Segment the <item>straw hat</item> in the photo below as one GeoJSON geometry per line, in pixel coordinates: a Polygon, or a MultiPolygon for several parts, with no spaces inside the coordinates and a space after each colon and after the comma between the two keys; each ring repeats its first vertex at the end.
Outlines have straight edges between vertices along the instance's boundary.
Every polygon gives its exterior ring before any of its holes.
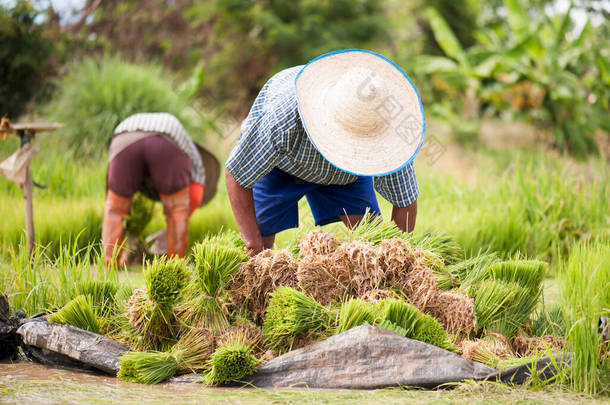
{"type": "Polygon", "coordinates": [[[412,161],[422,144],[425,130],[425,121],[422,103],[415,87],[406,74],[389,59],[370,51],[358,49],[345,49],[321,55],[304,66],[296,78],[296,91],[300,116],[307,133],[314,146],[331,164],[344,171],[359,175],[384,175],[397,171],[412,161]]]}

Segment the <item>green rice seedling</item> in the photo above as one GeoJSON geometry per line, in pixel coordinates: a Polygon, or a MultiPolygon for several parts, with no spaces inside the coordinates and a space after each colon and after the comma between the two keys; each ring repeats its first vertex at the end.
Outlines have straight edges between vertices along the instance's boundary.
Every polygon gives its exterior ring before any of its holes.
{"type": "Polygon", "coordinates": [[[214,340],[212,333],[208,329],[197,328],[182,336],[169,352],[129,352],[120,357],[121,365],[117,376],[125,381],[134,382],[142,384],[155,384],[166,380],[181,372],[195,372],[207,368],[207,362],[213,350],[214,340]]]}
{"type": "Polygon", "coordinates": [[[248,260],[248,256],[244,249],[212,238],[197,244],[193,249],[193,253],[195,264],[193,283],[192,296],[179,310],[182,320],[189,325],[198,325],[216,330],[226,329],[229,325],[221,300],[221,295],[232,274],[236,271],[240,264],[248,260]]]}
{"type": "Polygon", "coordinates": [[[516,283],[508,283],[496,280],[485,280],[477,285],[475,296],[475,310],[477,317],[477,325],[480,331],[489,328],[495,320],[502,316],[507,306],[511,304],[514,300],[518,286],[516,283]]]}
{"type": "Polygon", "coordinates": [[[485,280],[477,285],[475,296],[475,311],[477,315],[477,321],[479,332],[483,330],[496,330],[508,337],[514,337],[527,321],[530,317],[533,310],[538,301],[538,293],[523,287],[515,282],[508,282],[497,280],[485,280]]]}
{"type": "Polygon", "coordinates": [[[375,326],[388,330],[388,331],[396,333],[404,337],[408,337],[409,333],[409,331],[397,325],[386,319],[376,324],[375,326]]]}
{"type": "Polygon", "coordinates": [[[142,334],[147,348],[163,348],[172,343],[177,333],[175,326],[174,306],[181,294],[186,282],[188,274],[184,260],[177,258],[168,259],[163,256],[146,263],[143,273],[146,286],[146,290],[135,290],[127,304],[127,313],[130,325],[142,334]]]}
{"type": "Polygon", "coordinates": [[[100,333],[100,327],[91,300],[88,296],[79,295],[59,310],[47,318],[48,322],[53,322],[72,325],[84,330],[85,330],[95,333],[100,333]]]}
{"type": "Polygon", "coordinates": [[[403,236],[413,244],[417,248],[430,252],[441,259],[445,265],[452,265],[464,260],[464,251],[457,241],[447,234],[443,232],[433,232],[429,230],[421,234],[404,234],[403,236]]]}
{"type": "Polygon", "coordinates": [[[217,348],[211,356],[209,362],[209,371],[204,378],[204,382],[211,385],[217,385],[240,381],[246,376],[253,374],[261,362],[254,356],[252,347],[241,339],[234,339],[217,348]]]}
{"type": "Polygon", "coordinates": [[[560,284],[560,289],[562,309],[566,317],[567,329],[567,346],[572,353],[571,366],[571,386],[575,390],[592,394],[610,391],[610,356],[602,354],[602,343],[598,333],[598,322],[600,315],[607,315],[610,307],[610,272],[607,267],[610,262],[610,241],[606,240],[592,243],[581,243],[577,245],[566,262],[560,267],[558,277],[560,284]]]}
{"type": "Polygon", "coordinates": [[[124,222],[125,232],[130,235],[133,235],[141,239],[144,230],[153,217],[154,211],[154,201],[146,197],[140,192],[134,194],[132,199],[131,208],[129,214],[125,217],[124,222]]]}
{"type": "Polygon", "coordinates": [[[373,304],[357,298],[354,298],[347,301],[343,302],[340,308],[338,321],[336,329],[336,333],[340,333],[360,325],[367,324],[374,325],[379,315],[379,308],[373,304]]]}
{"type": "Polygon", "coordinates": [[[533,291],[539,291],[548,265],[544,262],[536,260],[510,260],[491,264],[488,269],[489,276],[494,279],[510,282],[514,282],[533,291]]]}
{"type": "Polygon", "coordinates": [[[178,258],[169,258],[161,257],[159,258],[154,258],[152,262],[146,263],[143,273],[147,290],[150,297],[155,304],[164,309],[173,307],[186,283],[188,275],[185,261],[178,258]]]}
{"type": "Polygon", "coordinates": [[[442,267],[435,272],[438,279],[438,287],[442,290],[448,290],[461,287],[464,291],[468,291],[475,284],[484,279],[489,277],[487,273],[487,269],[489,265],[497,260],[497,253],[479,252],[479,253],[465,260],[449,265],[442,267]]]}
{"type": "Polygon", "coordinates": [[[380,302],[381,314],[381,321],[378,325],[407,337],[437,346],[442,348],[453,349],[453,348],[443,327],[436,319],[422,312],[412,304],[396,299],[387,299],[380,302]]]}
{"type": "Polygon", "coordinates": [[[442,325],[433,317],[427,314],[422,313],[416,323],[413,332],[413,338],[420,341],[424,342],[449,350],[455,351],[455,349],[451,343],[442,325]]]}
{"type": "Polygon", "coordinates": [[[326,333],[332,326],[332,317],[328,308],[324,307],[312,298],[290,287],[280,287],[272,293],[267,308],[263,328],[264,339],[268,347],[281,353],[290,350],[295,338],[301,334],[319,332],[326,333]]]}
{"type": "Polygon", "coordinates": [[[86,280],[79,282],[76,286],[76,293],[80,295],[86,295],[90,297],[95,311],[98,316],[103,317],[108,315],[116,309],[116,294],[118,289],[118,285],[116,282],[108,280],[107,281],[95,280],[86,280]]]}
{"type": "Polygon", "coordinates": [[[418,308],[411,304],[398,299],[387,299],[380,302],[380,306],[383,320],[387,320],[393,324],[398,326],[407,331],[406,337],[414,337],[416,324],[423,314],[418,308]]]}
{"type": "Polygon", "coordinates": [[[352,239],[361,239],[370,242],[375,245],[379,244],[380,242],[384,240],[403,236],[403,232],[398,228],[394,222],[390,221],[383,221],[382,217],[373,215],[367,211],[367,212],[357,226],[348,231],[348,237],[352,239]]]}
{"type": "Polygon", "coordinates": [[[117,374],[118,377],[125,381],[143,384],[155,384],[175,375],[178,369],[177,361],[171,353],[161,352],[128,352],[120,358],[121,364],[119,372],[117,374]]]}
{"type": "Polygon", "coordinates": [[[532,323],[532,336],[546,336],[544,335],[562,336],[566,336],[566,321],[561,306],[557,305],[552,308],[548,311],[542,310],[534,320],[532,323]]]}

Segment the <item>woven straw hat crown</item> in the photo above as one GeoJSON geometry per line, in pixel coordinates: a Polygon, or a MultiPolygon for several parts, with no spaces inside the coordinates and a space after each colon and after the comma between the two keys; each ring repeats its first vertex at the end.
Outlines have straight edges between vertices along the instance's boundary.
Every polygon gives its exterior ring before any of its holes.
{"type": "Polygon", "coordinates": [[[422,143],[425,125],[422,105],[417,91],[407,76],[397,65],[380,55],[365,50],[351,49],[322,55],[309,63],[301,70],[296,80],[297,97],[300,115],[309,138],[320,153],[332,164],[342,170],[359,175],[384,175],[401,169],[414,158],[422,143]]]}

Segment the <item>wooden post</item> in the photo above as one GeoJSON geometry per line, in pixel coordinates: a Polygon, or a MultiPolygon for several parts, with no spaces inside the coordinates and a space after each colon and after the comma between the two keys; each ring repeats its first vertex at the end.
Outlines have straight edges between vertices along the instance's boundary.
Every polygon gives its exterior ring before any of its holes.
{"type": "Polygon", "coordinates": [[[28,241],[28,251],[30,258],[33,252],[35,240],[34,226],[33,211],[33,183],[30,168],[29,162],[26,167],[26,177],[24,187],[25,210],[26,230],[27,237],[28,241]]]}

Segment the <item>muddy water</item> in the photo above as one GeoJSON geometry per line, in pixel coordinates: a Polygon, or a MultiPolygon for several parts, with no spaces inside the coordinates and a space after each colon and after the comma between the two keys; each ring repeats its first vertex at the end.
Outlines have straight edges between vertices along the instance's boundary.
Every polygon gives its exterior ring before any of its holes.
{"type": "Polygon", "coordinates": [[[116,378],[100,375],[64,370],[27,362],[17,363],[0,363],[0,402],[20,404],[41,403],[45,404],[64,403],[161,403],[165,404],[184,403],[220,402],[235,403],[250,399],[259,402],[262,391],[246,388],[213,388],[205,387],[200,384],[160,384],[152,386],[146,386],[124,382],[116,378]]]}

